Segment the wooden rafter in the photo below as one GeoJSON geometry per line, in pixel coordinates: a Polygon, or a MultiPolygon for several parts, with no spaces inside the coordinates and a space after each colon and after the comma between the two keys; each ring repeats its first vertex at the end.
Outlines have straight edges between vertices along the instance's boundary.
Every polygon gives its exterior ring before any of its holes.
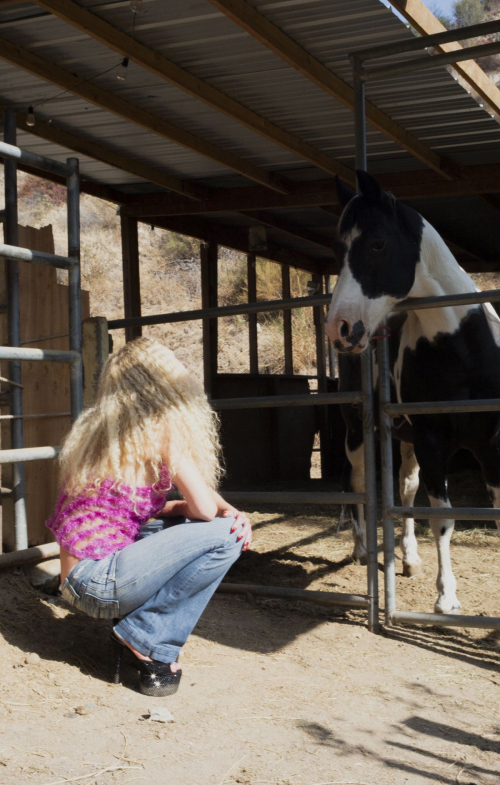
{"type": "MultiPolygon", "coordinates": [[[[126,209],[128,214],[141,218],[163,215],[188,215],[232,211],[249,211],[328,206],[338,204],[335,182],[333,179],[296,183],[293,193],[285,195],[277,194],[257,186],[243,188],[219,189],[210,200],[194,202],[175,195],[163,194],[146,194],[131,200],[126,209]]],[[[406,200],[419,198],[455,196],[498,192],[500,180],[500,164],[491,164],[462,167],[462,179],[455,181],[445,181],[437,174],[428,170],[421,170],[410,172],[389,173],[377,176],[377,180],[384,189],[390,191],[399,198],[406,200]]]]}
{"type": "MultiPolygon", "coordinates": [[[[267,187],[285,194],[290,188],[278,175],[272,174],[228,151],[130,103],[91,82],[84,82],[76,75],[0,37],[0,59],[61,88],[97,106],[164,138],[190,150],[267,187]]],[[[178,180],[179,186],[171,189],[187,195],[190,185],[178,180]]],[[[199,197],[193,194],[193,199],[199,197]]]]}
{"type": "MultiPolygon", "coordinates": [[[[298,71],[349,109],[354,108],[354,93],[352,88],[337,76],[253,7],[244,0],[208,0],[211,4],[298,71]]],[[[447,179],[455,179],[458,175],[458,168],[451,160],[436,153],[371,103],[366,101],[366,118],[374,127],[447,179]]]]}
{"type": "MultiPolygon", "coordinates": [[[[81,178],[80,181],[80,189],[82,193],[119,205],[127,204],[134,197],[113,187],[81,178]]],[[[66,186],[66,179],[61,176],[48,172],[43,172],[33,167],[18,162],[17,169],[30,175],[44,179],[61,185],[66,186]]],[[[0,155],[0,161],[4,159],[0,155]]]]}
{"type": "Polygon", "coordinates": [[[35,0],[36,4],[96,40],[134,62],[138,65],[204,103],[271,141],[330,174],[337,174],[350,183],[354,181],[354,172],[343,164],[304,141],[257,114],[217,89],[115,27],[100,17],[70,0],[35,0]]]}
{"type": "MultiPolygon", "coordinates": [[[[500,91],[487,75],[473,59],[453,64],[453,68],[478,94],[496,113],[500,113],[500,91]]],[[[391,0],[391,3],[415,28],[422,35],[444,32],[446,28],[424,4],[421,0],[391,0]]],[[[448,52],[463,48],[459,42],[438,45],[434,48],[440,52],[448,52]]]]}
{"type": "MultiPolygon", "coordinates": [[[[97,160],[165,188],[180,193],[182,188],[187,197],[193,198],[195,194],[198,199],[209,197],[210,193],[207,189],[193,183],[186,183],[161,172],[156,168],[143,164],[130,156],[117,152],[110,148],[47,123],[37,118],[34,126],[27,126],[25,114],[16,113],[17,128],[90,158],[97,160]]],[[[0,112],[4,107],[0,105],[0,112]]]]}

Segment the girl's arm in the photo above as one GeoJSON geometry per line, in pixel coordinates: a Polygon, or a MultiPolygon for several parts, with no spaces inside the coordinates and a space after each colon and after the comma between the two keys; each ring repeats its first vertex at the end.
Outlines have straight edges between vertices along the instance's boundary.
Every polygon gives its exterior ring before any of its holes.
{"type": "Polygon", "coordinates": [[[213,490],[209,488],[195,464],[186,458],[182,458],[178,472],[171,478],[184,497],[185,502],[172,502],[167,504],[175,505],[175,514],[180,514],[192,519],[210,521],[217,517],[218,507],[213,490]]]}
{"type": "Polygon", "coordinates": [[[184,497],[184,500],[177,500],[167,501],[159,516],[169,517],[182,516],[195,520],[203,520],[210,521],[217,517],[231,517],[235,519],[231,532],[240,529],[237,540],[245,539],[243,550],[247,550],[252,540],[252,533],[250,520],[246,514],[238,510],[226,501],[215,491],[209,488],[196,466],[189,459],[184,458],[176,475],[171,478],[184,497]]]}

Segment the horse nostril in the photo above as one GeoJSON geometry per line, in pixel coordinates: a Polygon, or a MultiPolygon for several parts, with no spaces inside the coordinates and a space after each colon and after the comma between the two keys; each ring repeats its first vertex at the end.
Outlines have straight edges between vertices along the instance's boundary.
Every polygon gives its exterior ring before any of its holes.
{"type": "Polygon", "coordinates": [[[349,324],[346,320],[342,320],[340,324],[340,336],[343,338],[347,338],[349,334],[349,324]]]}

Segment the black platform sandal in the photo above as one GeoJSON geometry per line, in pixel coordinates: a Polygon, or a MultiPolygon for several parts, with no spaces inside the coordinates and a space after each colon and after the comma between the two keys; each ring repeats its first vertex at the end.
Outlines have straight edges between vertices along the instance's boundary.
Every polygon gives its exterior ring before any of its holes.
{"type": "Polygon", "coordinates": [[[139,688],[141,693],[150,696],[154,696],[161,697],[173,694],[177,692],[182,674],[182,670],[172,672],[171,668],[171,664],[164,663],[156,660],[148,661],[141,660],[134,655],[127,645],[111,631],[111,639],[113,643],[115,660],[113,681],[116,685],[120,683],[120,670],[123,652],[124,650],[128,650],[133,658],[140,674],[140,679],[139,688]]]}

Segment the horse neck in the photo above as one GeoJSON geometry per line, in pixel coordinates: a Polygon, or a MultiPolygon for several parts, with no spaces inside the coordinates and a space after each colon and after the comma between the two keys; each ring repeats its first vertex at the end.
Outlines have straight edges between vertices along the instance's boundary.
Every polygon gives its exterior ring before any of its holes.
{"type": "MultiPolygon", "coordinates": [[[[417,264],[415,282],[409,294],[412,297],[441,296],[477,291],[477,288],[472,280],[460,266],[451,252],[439,234],[425,219],[421,243],[420,262],[417,264]]],[[[472,308],[477,308],[477,306],[464,305],[442,308],[413,311],[408,312],[409,322],[413,329],[430,340],[438,333],[454,333],[458,328],[462,320],[472,308]]]]}

